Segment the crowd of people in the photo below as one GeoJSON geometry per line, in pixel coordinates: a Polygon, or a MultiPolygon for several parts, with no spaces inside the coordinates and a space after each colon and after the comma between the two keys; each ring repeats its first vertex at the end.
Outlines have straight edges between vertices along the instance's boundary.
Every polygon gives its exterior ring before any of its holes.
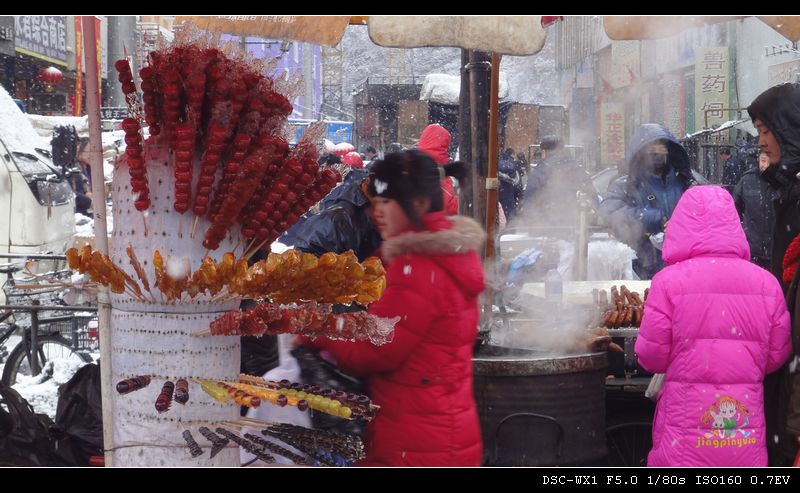
{"type": "MultiPolygon", "coordinates": [[[[699,185],[684,147],[662,124],[642,123],[627,141],[625,173],[603,190],[595,190],[588,172],[574,160],[559,138],[543,137],[534,164],[510,147],[500,153],[498,163],[498,204],[507,221],[528,225],[545,218],[549,225],[575,224],[581,202],[591,210],[614,237],[636,251],[633,269],[639,279],[653,281],[635,348],[642,368],[663,374],[648,464],[654,466],[757,466],[790,464],[797,454],[800,431],[800,383],[795,368],[800,347],[800,233],[800,84],[786,84],[769,88],[747,108],[758,135],[758,145],[733,155],[726,147],[719,151],[724,173],[719,187],[699,185]]],[[[361,465],[420,466],[479,466],[482,461],[482,442],[472,380],[472,353],[478,326],[478,297],[485,287],[480,254],[485,235],[480,224],[459,214],[459,186],[468,175],[470,164],[453,159],[451,134],[439,124],[427,125],[414,149],[365,147],[362,155],[352,150],[324,153],[318,164],[344,170],[344,180],[281,239],[282,243],[312,254],[353,251],[360,260],[379,254],[387,269],[384,297],[367,307],[336,307],[340,310],[364,309],[383,318],[399,317],[392,342],[384,345],[299,338],[292,343],[361,380],[381,411],[365,432],[366,456],[361,465]]],[[[242,371],[263,375],[278,364],[276,339],[243,340],[242,371]]],[[[72,176],[80,213],[89,214],[90,193],[82,173],[72,176]]],[[[69,161],[79,162],[74,143],[69,161]]],[[[313,364],[314,358],[304,357],[301,364],[313,364]]]]}

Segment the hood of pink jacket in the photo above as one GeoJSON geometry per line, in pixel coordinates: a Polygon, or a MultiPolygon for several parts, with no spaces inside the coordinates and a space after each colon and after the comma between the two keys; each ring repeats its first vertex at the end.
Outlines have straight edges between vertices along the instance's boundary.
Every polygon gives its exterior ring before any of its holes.
{"type": "Polygon", "coordinates": [[[662,254],[665,263],[669,265],[699,256],[733,257],[749,260],[750,250],[740,220],[730,193],[718,186],[697,186],[688,189],[681,197],[667,225],[662,254]]]}
{"type": "Polygon", "coordinates": [[[451,134],[443,127],[437,124],[430,124],[425,128],[420,137],[418,144],[418,148],[431,156],[437,164],[442,165],[447,164],[449,160],[448,148],[451,142],[451,134]]]}

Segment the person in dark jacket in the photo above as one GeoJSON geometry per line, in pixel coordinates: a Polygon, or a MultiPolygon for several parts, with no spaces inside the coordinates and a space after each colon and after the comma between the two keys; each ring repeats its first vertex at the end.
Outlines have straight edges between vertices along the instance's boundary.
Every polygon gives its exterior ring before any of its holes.
{"type": "MultiPolygon", "coordinates": [[[[770,165],[762,175],[777,191],[774,207],[775,216],[772,239],[772,246],[770,270],[782,283],[787,292],[787,303],[792,319],[792,330],[795,357],[800,351],[797,341],[800,330],[800,305],[796,301],[798,278],[796,272],[788,285],[783,277],[783,267],[789,246],[800,231],[800,138],[800,85],[787,83],[771,87],[758,96],[748,108],[748,113],[759,134],[758,145],[763,153],[769,157],[770,165]]],[[[768,436],[773,439],[769,441],[770,465],[789,465],[797,453],[800,425],[790,430],[786,423],[797,423],[800,415],[800,372],[789,370],[792,365],[788,364],[765,380],[765,402],[768,436]]]]}
{"type": "Polygon", "coordinates": [[[688,154],[673,135],[660,124],[642,124],[629,140],[626,152],[629,174],[612,182],[600,206],[601,217],[617,238],[627,244],[636,251],[637,257],[633,263],[634,270],[640,279],[650,279],[664,266],[660,251],[651,240],[651,236],[664,232],[665,226],[684,191],[696,183],[691,173],[688,154]]]}
{"type": "Polygon", "coordinates": [[[514,160],[514,152],[512,148],[508,148],[503,151],[498,162],[499,196],[499,201],[502,207],[507,220],[511,220],[515,215],[517,207],[516,190],[520,181],[517,164],[514,160]]]}
{"type": "Polygon", "coordinates": [[[299,250],[319,256],[327,252],[342,253],[352,249],[360,261],[374,254],[380,245],[380,237],[371,220],[369,210],[370,202],[364,192],[368,171],[361,169],[355,169],[350,171],[344,181],[322,200],[319,212],[307,218],[300,228],[294,231],[295,238],[294,247],[299,250]]]}
{"type": "Polygon", "coordinates": [[[729,147],[721,147],[719,153],[719,158],[723,165],[723,172],[721,180],[721,185],[730,191],[739,181],[747,169],[747,163],[744,156],[738,155],[734,158],[729,147]]]}
{"type": "Polygon", "coordinates": [[[579,194],[585,194],[595,209],[598,203],[598,195],[591,181],[591,177],[585,169],[577,164],[567,152],[561,140],[555,137],[545,137],[540,144],[542,162],[531,170],[523,197],[525,213],[524,223],[517,226],[564,226],[577,225],[579,208],[579,194]]]}
{"type": "Polygon", "coordinates": [[[752,262],[766,269],[770,268],[770,261],[774,216],[774,210],[773,203],[777,193],[761,175],[769,166],[769,159],[765,154],[761,154],[757,159],[751,155],[746,161],[748,168],[734,188],[733,195],[736,207],[742,220],[742,224],[749,244],[752,262]]]}

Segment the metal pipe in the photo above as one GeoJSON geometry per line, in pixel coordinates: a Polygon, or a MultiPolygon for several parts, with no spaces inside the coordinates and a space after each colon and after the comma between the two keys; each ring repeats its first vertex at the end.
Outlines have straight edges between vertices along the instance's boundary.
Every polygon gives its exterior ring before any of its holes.
{"type": "Polygon", "coordinates": [[[497,177],[498,158],[499,154],[498,143],[498,131],[499,109],[498,95],[499,91],[499,71],[501,54],[493,53],[491,59],[490,109],[490,122],[488,140],[488,165],[486,185],[487,196],[485,225],[486,233],[486,259],[494,258],[494,235],[498,212],[497,208],[498,204],[497,196],[499,185],[497,177]]]}
{"type": "MultiPolygon", "coordinates": [[[[38,350],[37,346],[38,340],[38,334],[39,326],[38,311],[35,310],[31,312],[30,350],[30,360],[32,375],[38,375],[41,370],[38,358],[38,350]]],[[[40,304],[40,300],[33,300],[32,303],[35,306],[40,304]]]]}
{"type": "MultiPolygon", "coordinates": [[[[472,153],[470,119],[470,86],[469,75],[467,71],[467,66],[469,63],[469,50],[461,49],[461,84],[459,98],[459,114],[458,118],[459,128],[459,160],[468,163],[472,163],[472,153]]],[[[474,181],[474,174],[471,174],[469,179],[465,180],[464,186],[460,189],[459,206],[459,214],[468,216],[475,217],[473,204],[472,200],[473,196],[474,181]]]]}
{"type": "Polygon", "coordinates": [[[0,254],[0,258],[7,259],[18,259],[41,260],[66,260],[66,255],[46,254],[22,254],[4,253],[0,254]]]}
{"type": "MultiPolygon", "coordinates": [[[[89,143],[88,150],[91,164],[92,186],[92,201],[95,231],[95,247],[101,254],[108,255],[108,236],[106,218],[106,197],[104,180],[101,135],[100,108],[100,95],[98,82],[97,50],[95,24],[95,16],[83,16],[82,20],[86,75],[86,102],[89,124],[89,143]]],[[[101,388],[104,448],[108,451],[113,450],[113,427],[111,367],[111,343],[110,332],[111,308],[108,287],[101,287],[98,293],[98,329],[105,337],[100,336],[100,350],[101,388]]],[[[111,452],[105,452],[105,465],[111,467],[113,459],[111,452]]]]}
{"type": "Polygon", "coordinates": [[[98,307],[84,306],[74,306],[70,305],[60,306],[44,306],[38,304],[38,299],[33,301],[37,301],[37,305],[0,305],[0,310],[25,311],[37,312],[42,311],[98,311],[98,307]]]}
{"type": "Polygon", "coordinates": [[[489,104],[487,99],[489,71],[491,67],[489,53],[474,51],[471,54],[471,61],[466,67],[470,80],[470,107],[472,160],[474,165],[472,169],[473,173],[473,195],[472,199],[473,207],[473,217],[480,223],[485,222],[486,214],[486,198],[485,179],[487,175],[487,140],[489,104]]]}

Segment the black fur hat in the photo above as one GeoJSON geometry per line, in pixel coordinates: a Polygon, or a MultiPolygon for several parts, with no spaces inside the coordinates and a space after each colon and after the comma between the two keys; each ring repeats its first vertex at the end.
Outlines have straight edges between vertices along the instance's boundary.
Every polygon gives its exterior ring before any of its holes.
{"type": "Polygon", "coordinates": [[[466,164],[461,162],[455,162],[441,167],[426,153],[416,149],[387,154],[384,159],[376,161],[372,167],[368,191],[370,195],[397,200],[413,223],[419,225],[421,221],[414,211],[413,202],[414,198],[429,198],[431,203],[429,212],[435,212],[443,209],[443,199],[441,181],[447,176],[454,176],[460,180],[466,174],[466,164]]]}

